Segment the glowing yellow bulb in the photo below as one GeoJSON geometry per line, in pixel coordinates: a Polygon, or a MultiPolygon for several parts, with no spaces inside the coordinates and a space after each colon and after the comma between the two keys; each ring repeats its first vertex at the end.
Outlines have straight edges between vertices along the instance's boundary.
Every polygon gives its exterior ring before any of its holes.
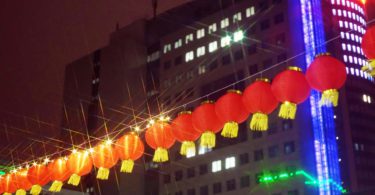
{"type": "Polygon", "coordinates": [[[38,164],[35,162],[34,161],[32,165],[35,166],[38,164]]]}
{"type": "Polygon", "coordinates": [[[77,151],[78,150],[74,149],[73,148],[72,153],[77,153],[77,151]]]}
{"type": "Polygon", "coordinates": [[[90,153],[93,153],[95,151],[93,150],[95,149],[92,148],[88,149],[89,154],[90,153]]]}
{"type": "Polygon", "coordinates": [[[363,4],[366,4],[366,0],[361,0],[363,4]]]}
{"type": "Polygon", "coordinates": [[[151,119],[149,123],[151,124],[151,125],[155,123],[155,120],[151,119]]]}
{"type": "Polygon", "coordinates": [[[141,131],[140,130],[140,127],[138,126],[137,126],[133,129],[137,132],[141,131]]]}
{"type": "Polygon", "coordinates": [[[108,139],[108,141],[107,139],[105,143],[108,145],[110,145],[114,142],[112,140],[108,139]]]}

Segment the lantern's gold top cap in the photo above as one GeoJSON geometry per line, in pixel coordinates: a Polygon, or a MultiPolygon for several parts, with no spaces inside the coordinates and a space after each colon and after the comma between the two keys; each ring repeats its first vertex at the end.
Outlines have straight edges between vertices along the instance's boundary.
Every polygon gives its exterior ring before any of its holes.
{"type": "Polygon", "coordinates": [[[302,69],[296,66],[289,66],[287,69],[287,70],[291,70],[295,71],[302,72],[302,69]]]}
{"type": "Polygon", "coordinates": [[[267,78],[257,78],[256,81],[261,81],[265,82],[270,83],[270,80],[267,78]]]}
{"type": "Polygon", "coordinates": [[[226,93],[233,93],[240,94],[241,96],[242,92],[239,90],[231,89],[226,91],[228,92],[226,93]]]}
{"type": "Polygon", "coordinates": [[[188,114],[192,114],[192,112],[190,111],[182,111],[177,114],[179,115],[188,114]]]}
{"type": "Polygon", "coordinates": [[[315,58],[317,57],[324,56],[331,56],[331,53],[327,52],[323,53],[321,53],[316,55],[315,58]]]}
{"type": "Polygon", "coordinates": [[[208,104],[213,104],[215,102],[212,100],[205,100],[207,101],[203,101],[201,104],[201,105],[208,104]]]}

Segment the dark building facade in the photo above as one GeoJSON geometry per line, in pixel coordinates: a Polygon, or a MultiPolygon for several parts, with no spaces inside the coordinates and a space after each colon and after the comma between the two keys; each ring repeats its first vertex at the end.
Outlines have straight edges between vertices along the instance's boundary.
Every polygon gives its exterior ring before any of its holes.
{"type": "MultiPolygon", "coordinates": [[[[361,38],[366,28],[366,18],[363,2],[354,0],[256,0],[252,1],[236,0],[207,0],[190,2],[161,14],[148,21],[139,21],[114,33],[108,46],[69,65],[66,69],[63,128],[82,130],[82,140],[86,140],[86,131],[93,136],[102,136],[109,132],[124,132],[141,121],[159,113],[166,113],[173,118],[181,110],[190,110],[205,100],[215,100],[229,89],[243,89],[257,78],[262,77],[272,78],[288,66],[298,66],[305,70],[316,54],[329,52],[347,65],[348,81],[340,93],[340,102],[337,108],[321,108],[318,103],[320,97],[317,92],[312,92],[310,99],[299,105],[296,120],[283,120],[277,117],[277,112],[270,114],[269,130],[265,132],[250,132],[247,123],[240,125],[239,138],[227,139],[217,135],[217,146],[212,150],[198,147],[196,153],[183,158],[179,154],[179,143],[169,150],[170,162],[161,164],[151,162],[152,150],[147,147],[145,157],[136,163],[136,171],[131,175],[120,174],[114,170],[109,182],[97,182],[93,176],[87,181],[88,191],[93,193],[165,195],[250,194],[294,195],[299,194],[340,194],[346,192],[371,193],[374,170],[372,138],[375,114],[373,100],[375,93],[372,78],[359,69],[367,63],[360,48],[361,38]],[[71,121],[82,116],[86,121],[71,121]]],[[[66,134],[68,141],[71,135],[66,134]]]]}

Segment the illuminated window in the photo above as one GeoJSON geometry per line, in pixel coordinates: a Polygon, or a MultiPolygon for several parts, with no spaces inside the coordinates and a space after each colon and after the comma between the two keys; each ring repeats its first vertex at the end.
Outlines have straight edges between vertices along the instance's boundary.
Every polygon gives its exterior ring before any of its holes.
{"type": "Polygon", "coordinates": [[[345,37],[345,33],[344,32],[340,32],[340,35],[343,40],[345,37]]]}
{"type": "Polygon", "coordinates": [[[215,23],[211,24],[208,28],[208,34],[210,34],[217,31],[217,25],[218,24],[215,23]]]}
{"type": "Polygon", "coordinates": [[[222,161],[220,160],[216,160],[218,161],[213,161],[212,164],[212,171],[213,173],[218,172],[222,170],[222,161]]]}
{"type": "Polygon", "coordinates": [[[342,43],[342,49],[345,50],[346,50],[346,44],[344,43],[342,43]]]}
{"type": "Polygon", "coordinates": [[[199,65],[198,68],[198,74],[201,75],[206,73],[206,66],[204,65],[199,65]]]}
{"type": "Polygon", "coordinates": [[[205,46],[200,46],[202,47],[197,48],[197,55],[195,56],[199,57],[205,55],[205,46]]]}
{"type": "Polygon", "coordinates": [[[168,45],[164,45],[164,49],[163,50],[164,54],[170,51],[171,51],[171,47],[172,49],[171,44],[166,44],[168,45]]]}
{"type": "Polygon", "coordinates": [[[188,62],[194,59],[194,51],[189,51],[191,52],[187,52],[185,55],[185,61],[188,62]]]}
{"type": "Polygon", "coordinates": [[[345,0],[342,0],[342,5],[346,6],[345,5],[345,0]]]}
{"type": "Polygon", "coordinates": [[[233,15],[233,22],[237,22],[242,20],[242,16],[241,12],[239,12],[233,15]]]}
{"type": "Polygon", "coordinates": [[[339,23],[339,27],[342,28],[343,26],[343,21],[340,20],[339,23]]]}
{"type": "Polygon", "coordinates": [[[209,46],[208,51],[211,53],[215,51],[216,51],[218,46],[217,41],[215,41],[210,43],[209,42],[209,46]]]}
{"type": "MultiPolygon", "coordinates": [[[[211,148],[203,147],[199,147],[198,154],[201,155],[205,154],[212,151],[212,149],[211,148]]],[[[205,72],[205,68],[202,68],[202,70],[204,70],[202,74],[205,72]]],[[[199,73],[199,70],[198,71],[199,73]]]]}
{"type": "Polygon", "coordinates": [[[344,62],[347,62],[347,55],[345,55],[343,56],[344,62]]]}
{"type": "Polygon", "coordinates": [[[197,39],[199,39],[205,36],[205,29],[204,28],[197,30],[197,34],[196,32],[197,35],[197,39]]]}
{"type": "Polygon", "coordinates": [[[333,9],[332,11],[333,15],[336,15],[336,9],[333,9]]]}
{"type": "Polygon", "coordinates": [[[343,16],[346,17],[347,17],[347,13],[346,10],[343,10],[343,16]]]}
{"type": "Polygon", "coordinates": [[[253,6],[251,7],[246,9],[246,17],[249,17],[254,15],[255,13],[255,7],[253,6]]]}
{"type": "Polygon", "coordinates": [[[195,149],[188,149],[186,153],[186,158],[191,158],[195,156],[196,156],[196,152],[195,149]]]}
{"type": "Polygon", "coordinates": [[[229,19],[227,18],[223,19],[221,21],[221,28],[225,28],[229,26],[229,19]]]}
{"type": "Polygon", "coordinates": [[[175,49],[176,49],[182,46],[182,39],[178,39],[175,43],[174,45],[175,49]]]}
{"type": "Polygon", "coordinates": [[[345,28],[348,28],[348,22],[346,21],[344,22],[345,28]]]}
{"type": "Polygon", "coordinates": [[[194,40],[192,32],[191,34],[186,35],[185,40],[185,44],[189,44],[188,43],[193,41],[194,40]]]}
{"type": "Polygon", "coordinates": [[[341,10],[339,8],[338,12],[338,16],[341,16],[342,14],[341,10]]]}
{"type": "Polygon", "coordinates": [[[234,167],[236,166],[235,161],[235,157],[229,157],[225,159],[225,169],[235,168],[234,167]]]}
{"type": "Polygon", "coordinates": [[[221,47],[225,47],[230,45],[231,39],[231,37],[229,36],[224,36],[226,37],[222,37],[221,40],[221,47]]]}
{"type": "Polygon", "coordinates": [[[354,75],[354,68],[351,67],[350,70],[351,75],[354,75]]]}
{"type": "Polygon", "coordinates": [[[349,62],[352,63],[353,63],[353,57],[351,56],[349,56],[349,62]]]}
{"type": "Polygon", "coordinates": [[[371,102],[371,96],[364,94],[363,95],[363,102],[370,104],[371,102]]]}
{"type": "Polygon", "coordinates": [[[340,5],[340,0],[336,0],[338,5],[340,5]]]}
{"type": "Polygon", "coordinates": [[[235,32],[234,31],[233,37],[233,41],[236,42],[240,41],[244,38],[244,34],[242,30],[240,30],[235,32]]]}

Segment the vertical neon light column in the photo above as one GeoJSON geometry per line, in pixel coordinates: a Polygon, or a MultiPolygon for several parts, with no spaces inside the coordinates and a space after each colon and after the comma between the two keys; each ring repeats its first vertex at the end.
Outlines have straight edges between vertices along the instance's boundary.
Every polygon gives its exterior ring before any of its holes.
{"type": "MultiPolygon", "coordinates": [[[[338,183],[341,183],[340,174],[340,170],[338,158],[338,154],[335,131],[335,127],[333,115],[333,110],[330,108],[323,108],[319,106],[320,95],[317,91],[313,91],[310,97],[311,110],[314,138],[314,144],[316,164],[317,180],[322,181],[319,185],[319,195],[332,195],[341,194],[340,190],[337,189],[328,182],[323,182],[331,179],[338,183]]],[[[315,55],[319,53],[326,52],[325,41],[326,41],[325,36],[323,21],[321,0],[300,0],[302,17],[303,28],[305,48],[306,53],[305,58],[307,66],[311,63],[315,55]]]]}

